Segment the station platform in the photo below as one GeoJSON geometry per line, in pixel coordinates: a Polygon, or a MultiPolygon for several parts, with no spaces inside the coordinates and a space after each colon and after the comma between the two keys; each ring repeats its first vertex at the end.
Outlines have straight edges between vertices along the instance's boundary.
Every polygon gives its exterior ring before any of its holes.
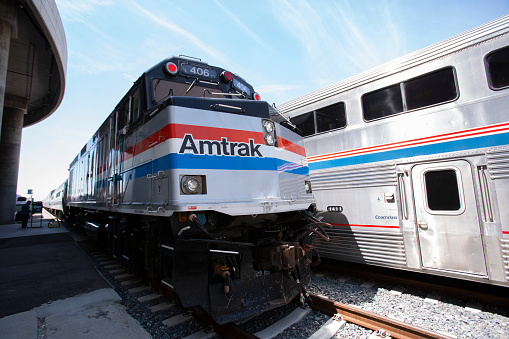
{"type": "Polygon", "coordinates": [[[56,222],[50,214],[43,210],[43,214],[35,214],[32,220],[28,222],[28,228],[22,229],[20,223],[8,225],[0,225],[0,306],[0,338],[152,338],[141,325],[126,312],[119,296],[103,278],[76,243],[90,240],[82,235],[68,230],[62,224],[58,228],[56,222]],[[53,227],[47,227],[50,222],[53,227]]]}

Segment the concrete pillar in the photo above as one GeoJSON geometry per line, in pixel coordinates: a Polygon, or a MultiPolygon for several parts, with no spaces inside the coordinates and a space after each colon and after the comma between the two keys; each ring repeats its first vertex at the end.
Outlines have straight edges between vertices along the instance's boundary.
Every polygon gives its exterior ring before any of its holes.
{"type": "Polygon", "coordinates": [[[16,97],[12,98],[8,96],[4,106],[0,143],[0,225],[14,223],[15,206],[17,185],[19,168],[20,151],[23,123],[27,103],[26,99],[16,97]]]}
{"type": "Polygon", "coordinates": [[[12,30],[10,24],[5,21],[0,19],[0,123],[2,122],[6,84],[6,80],[8,64],[9,54],[11,35],[12,30]]]}

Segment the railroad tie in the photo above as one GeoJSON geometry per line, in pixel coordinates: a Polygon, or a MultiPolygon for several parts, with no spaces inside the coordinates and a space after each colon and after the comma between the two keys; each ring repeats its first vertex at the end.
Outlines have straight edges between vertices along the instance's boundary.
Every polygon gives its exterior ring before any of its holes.
{"type": "Polygon", "coordinates": [[[287,328],[296,323],[306,316],[311,312],[311,308],[305,308],[299,307],[284,318],[280,320],[268,327],[263,330],[253,334],[261,339],[270,339],[275,337],[287,328]]]}
{"type": "Polygon", "coordinates": [[[346,323],[347,322],[340,317],[341,316],[335,315],[330,319],[318,330],[312,335],[307,339],[315,339],[332,338],[336,334],[338,330],[344,327],[346,323]]]}
{"type": "Polygon", "coordinates": [[[128,286],[136,284],[141,282],[141,280],[136,278],[134,279],[129,280],[125,281],[122,281],[121,284],[123,286],[128,286]]]}
{"type": "Polygon", "coordinates": [[[122,266],[120,264],[116,263],[115,264],[105,265],[104,268],[106,269],[121,268],[122,266]]]}
{"type": "Polygon", "coordinates": [[[128,273],[124,274],[122,274],[114,276],[113,278],[116,280],[122,280],[130,278],[135,278],[135,275],[128,273]]]}
{"type": "Polygon", "coordinates": [[[476,302],[469,301],[471,302],[467,302],[465,306],[465,310],[466,310],[470,312],[477,313],[482,312],[482,305],[476,302]]]}
{"type": "Polygon", "coordinates": [[[191,315],[187,313],[183,313],[183,314],[178,315],[167,319],[162,321],[163,325],[170,327],[174,326],[187,321],[194,319],[191,315]]]}
{"type": "Polygon", "coordinates": [[[159,293],[155,293],[151,294],[139,297],[136,299],[140,302],[146,302],[157,299],[161,297],[161,294],[159,293]]]}
{"type": "Polygon", "coordinates": [[[152,288],[150,287],[152,286],[146,285],[144,286],[143,286],[132,288],[127,291],[129,294],[133,294],[146,291],[152,288]]]}
{"type": "Polygon", "coordinates": [[[210,332],[206,329],[205,330],[201,330],[195,333],[183,338],[184,339],[203,339],[212,338],[216,336],[217,335],[214,331],[210,332]]]}
{"type": "Polygon", "coordinates": [[[436,304],[440,301],[441,297],[440,295],[434,292],[431,292],[425,297],[424,302],[427,302],[432,304],[436,304]]]}
{"type": "Polygon", "coordinates": [[[165,302],[158,304],[148,308],[152,313],[154,313],[167,310],[175,306],[175,304],[174,303],[165,302]]]}

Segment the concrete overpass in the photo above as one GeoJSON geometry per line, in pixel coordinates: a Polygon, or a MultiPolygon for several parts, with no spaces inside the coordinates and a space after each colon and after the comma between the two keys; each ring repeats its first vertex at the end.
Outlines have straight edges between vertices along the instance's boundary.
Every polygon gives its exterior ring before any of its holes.
{"type": "Polygon", "coordinates": [[[0,136],[0,225],[13,223],[14,217],[22,128],[39,122],[51,115],[61,103],[64,93],[67,62],[67,46],[64,30],[58,10],[54,0],[0,0],[0,121],[1,125],[0,136]]]}

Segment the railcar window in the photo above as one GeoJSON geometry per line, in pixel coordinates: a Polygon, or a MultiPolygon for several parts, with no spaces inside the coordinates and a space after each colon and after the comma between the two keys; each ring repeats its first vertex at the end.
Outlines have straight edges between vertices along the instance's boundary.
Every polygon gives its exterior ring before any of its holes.
{"type": "Polygon", "coordinates": [[[403,111],[403,103],[400,85],[398,84],[366,94],[362,98],[362,104],[364,117],[365,121],[369,121],[393,115],[403,111]]]}
{"type": "Polygon", "coordinates": [[[491,89],[500,89],[505,88],[509,86],[509,46],[500,50],[496,51],[492,53],[487,56],[486,61],[487,73],[491,89]]]}
{"type": "Polygon", "coordinates": [[[453,68],[446,68],[433,73],[429,73],[423,76],[404,82],[405,99],[406,105],[408,110],[415,109],[453,100],[457,97],[456,83],[455,80],[453,68]]]}
{"type": "Polygon", "coordinates": [[[315,133],[315,127],[314,112],[309,112],[311,113],[307,113],[291,118],[290,121],[302,132],[303,136],[307,136],[311,135],[315,133]]]}
{"type": "Polygon", "coordinates": [[[428,208],[433,211],[456,211],[460,209],[461,205],[458,181],[456,171],[451,169],[447,170],[429,171],[424,174],[424,176],[428,208]]]}
{"type": "Polygon", "coordinates": [[[345,106],[344,102],[340,102],[317,110],[316,111],[316,117],[317,131],[318,133],[340,128],[345,127],[346,125],[346,117],[345,106]]]}

